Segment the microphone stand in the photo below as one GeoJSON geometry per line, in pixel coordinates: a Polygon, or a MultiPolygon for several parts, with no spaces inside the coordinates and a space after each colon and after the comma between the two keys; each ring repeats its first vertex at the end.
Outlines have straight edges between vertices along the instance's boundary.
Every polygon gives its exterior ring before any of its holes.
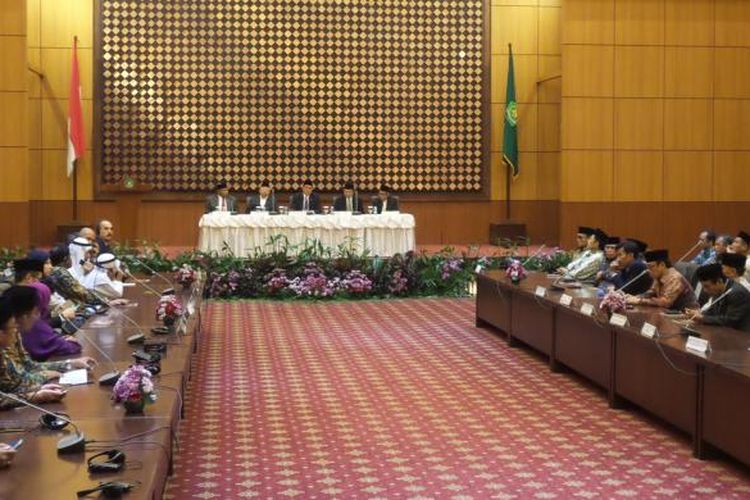
{"type": "MultiPolygon", "coordinates": [[[[120,316],[133,325],[139,333],[129,336],[126,340],[128,344],[133,344],[142,343],[145,341],[146,335],[138,323],[127,315],[121,311],[120,316]]],[[[112,311],[112,307],[108,300],[99,294],[94,290],[92,290],[92,293],[110,307],[112,311]]]]}
{"type": "Polygon", "coordinates": [[[57,448],[58,453],[68,453],[81,452],[85,451],[85,436],[75,424],[70,419],[59,414],[45,409],[13,394],[0,391],[0,396],[10,399],[23,405],[34,409],[42,413],[52,416],[57,419],[64,421],[73,426],[75,430],[75,435],[65,436],[58,441],[57,448]]]}
{"type": "Polygon", "coordinates": [[[99,385],[108,386],[114,385],[120,377],[120,372],[117,370],[116,365],[110,356],[103,350],[99,346],[99,345],[86,335],[81,329],[71,322],[67,321],[76,328],[76,333],[78,333],[91,345],[105,358],[113,369],[113,370],[100,376],[98,380],[99,385]]]}
{"type": "Polygon", "coordinates": [[[530,256],[529,256],[523,261],[522,265],[526,264],[529,260],[535,257],[541,253],[544,248],[546,248],[546,246],[544,243],[539,249],[530,256]]]}
{"type": "Polygon", "coordinates": [[[151,287],[147,285],[141,280],[138,279],[128,271],[124,271],[124,274],[134,280],[134,282],[138,284],[148,291],[149,291],[153,293],[158,296],[161,296],[162,294],[151,287]]]}
{"type": "Polygon", "coordinates": [[[691,254],[698,246],[702,244],[700,240],[694,245],[679,259],[675,263],[681,262],[691,254]]]}
{"type": "Polygon", "coordinates": [[[144,262],[133,256],[132,259],[140,265],[145,268],[153,274],[161,279],[171,287],[160,294],[162,295],[166,294],[164,292],[170,293],[174,293],[174,283],[170,280],[150,267],[144,262]]]}
{"type": "Polygon", "coordinates": [[[648,269],[645,269],[635,277],[633,278],[623,285],[617,288],[616,291],[620,291],[639,279],[640,277],[649,272],[648,269]]]}

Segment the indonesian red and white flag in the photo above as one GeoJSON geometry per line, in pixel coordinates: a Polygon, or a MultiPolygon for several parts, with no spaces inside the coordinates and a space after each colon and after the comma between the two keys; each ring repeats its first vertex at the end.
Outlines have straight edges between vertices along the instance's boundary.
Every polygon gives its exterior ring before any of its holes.
{"type": "Polygon", "coordinates": [[[68,114],[68,142],[67,165],[67,176],[71,175],[75,166],[74,161],[84,156],[85,146],[84,128],[81,104],[81,91],[77,53],[77,40],[74,38],[73,47],[73,52],[70,83],[68,114]]]}

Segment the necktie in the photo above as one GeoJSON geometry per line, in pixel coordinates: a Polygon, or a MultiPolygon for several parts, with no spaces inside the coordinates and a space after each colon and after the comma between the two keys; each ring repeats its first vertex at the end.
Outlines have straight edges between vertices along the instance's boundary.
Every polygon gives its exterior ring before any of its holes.
{"type": "Polygon", "coordinates": [[[350,212],[354,211],[353,210],[353,205],[352,200],[351,198],[347,198],[347,206],[346,210],[350,212]]]}
{"type": "Polygon", "coordinates": [[[309,211],[309,200],[308,196],[304,196],[303,209],[305,212],[309,211]]]}
{"type": "Polygon", "coordinates": [[[224,198],[220,196],[219,197],[219,211],[225,211],[224,202],[224,198]]]}
{"type": "Polygon", "coordinates": [[[381,213],[383,213],[387,211],[387,199],[382,201],[382,206],[381,213]]]}

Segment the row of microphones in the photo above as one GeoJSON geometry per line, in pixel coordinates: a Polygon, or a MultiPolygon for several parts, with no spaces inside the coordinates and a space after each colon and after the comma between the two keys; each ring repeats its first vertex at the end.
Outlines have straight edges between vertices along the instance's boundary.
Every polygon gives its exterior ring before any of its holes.
{"type": "MultiPolygon", "coordinates": [[[[128,344],[135,344],[142,343],[146,340],[146,335],[143,331],[141,327],[138,323],[122,311],[119,315],[134,326],[139,333],[129,336],[126,340],[128,344]]],[[[91,289],[92,293],[103,302],[113,310],[109,300],[100,294],[94,289],[91,289]]]]}
{"type": "Polygon", "coordinates": [[[79,452],[85,451],[85,437],[78,427],[73,423],[71,419],[58,413],[47,410],[24,399],[14,394],[0,391],[0,396],[7,398],[28,407],[32,408],[57,420],[61,420],[72,426],[75,430],[75,434],[66,436],[62,438],[58,441],[57,448],[58,453],[63,454],[79,452]]]}
{"type": "Polygon", "coordinates": [[[89,337],[77,326],[73,322],[67,321],[75,328],[75,332],[79,334],[102,355],[109,364],[112,370],[100,376],[98,380],[99,385],[108,386],[114,385],[120,377],[120,372],[117,370],[116,365],[113,360],[98,344],[89,337]]]}

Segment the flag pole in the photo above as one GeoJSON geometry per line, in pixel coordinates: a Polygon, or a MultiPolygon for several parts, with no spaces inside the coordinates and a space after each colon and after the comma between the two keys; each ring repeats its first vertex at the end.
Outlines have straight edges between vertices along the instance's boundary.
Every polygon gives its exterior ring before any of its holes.
{"type": "Polygon", "coordinates": [[[73,184],[72,182],[73,188],[73,221],[78,221],[78,199],[77,195],[78,173],[78,161],[77,159],[73,161],[73,184]]]}
{"type": "MultiPolygon", "coordinates": [[[[511,166],[507,163],[505,164],[506,178],[506,221],[511,221],[511,185],[512,179],[511,172],[511,166]]],[[[512,58],[512,44],[508,43],[509,54],[512,58]]],[[[507,107],[507,101],[506,104],[507,107]]]]}

